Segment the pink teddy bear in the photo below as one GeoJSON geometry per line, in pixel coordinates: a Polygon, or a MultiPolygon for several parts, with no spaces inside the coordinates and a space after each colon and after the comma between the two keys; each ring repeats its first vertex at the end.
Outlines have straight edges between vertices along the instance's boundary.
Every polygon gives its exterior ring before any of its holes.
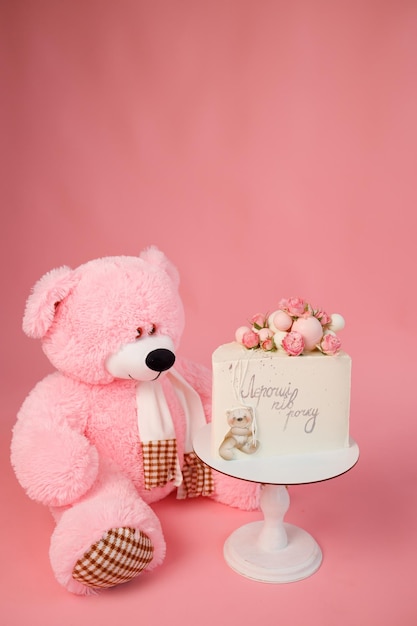
{"type": "Polygon", "coordinates": [[[138,257],[110,257],[93,260],[73,270],[63,267],[50,271],[37,282],[27,302],[23,325],[24,331],[31,337],[41,339],[44,352],[57,371],[39,382],[24,401],[13,431],[11,459],[16,475],[29,497],[50,507],[56,522],[50,545],[51,565],[58,581],[72,593],[85,594],[126,582],[145,570],[151,570],[162,562],[165,554],[165,544],[160,522],[150,506],[176,489],[179,498],[205,495],[227,504],[248,510],[258,508],[259,490],[256,484],[232,479],[211,470],[197,459],[192,449],[193,435],[211,418],[211,373],[200,365],[177,358],[176,353],[184,324],[183,308],[178,289],[179,281],[177,270],[157,248],[151,246],[138,257]]]}

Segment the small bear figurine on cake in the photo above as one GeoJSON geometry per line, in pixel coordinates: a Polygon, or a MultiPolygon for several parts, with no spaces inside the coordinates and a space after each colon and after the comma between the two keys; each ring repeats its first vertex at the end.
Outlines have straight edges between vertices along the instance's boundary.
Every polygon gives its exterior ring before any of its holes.
{"type": "Polygon", "coordinates": [[[236,480],[212,471],[198,460],[192,449],[192,437],[211,417],[211,375],[205,367],[178,357],[177,351],[184,324],[184,312],[179,293],[179,274],[161,251],[151,246],[138,257],[119,256],[92,260],[73,270],[68,267],[54,269],[39,280],[27,302],[23,325],[28,336],[41,339],[43,351],[57,371],[38,383],[23,403],[13,432],[11,458],[18,480],[31,498],[50,507],[57,524],[51,539],[50,557],[55,576],[64,587],[73,593],[86,594],[131,580],[144,570],[151,570],[161,563],[165,554],[165,541],[160,523],[150,505],[176,489],[179,497],[210,496],[221,502],[245,509],[256,509],[259,502],[259,487],[252,483],[236,480]]]}
{"type": "Polygon", "coordinates": [[[219,449],[220,456],[226,460],[230,460],[234,458],[234,450],[239,450],[247,454],[252,454],[256,451],[257,447],[256,437],[253,422],[253,410],[249,407],[238,407],[226,412],[227,421],[230,427],[230,429],[226,435],[219,449]]]}

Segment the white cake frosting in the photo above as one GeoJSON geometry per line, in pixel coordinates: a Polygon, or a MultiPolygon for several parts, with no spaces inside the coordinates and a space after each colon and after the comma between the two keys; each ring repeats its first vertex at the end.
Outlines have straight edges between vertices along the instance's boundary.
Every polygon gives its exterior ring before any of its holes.
{"type": "Polygon", "coordinates": [[[240,327],[236,333],[237,341],[223,345],[216,349],[212,356],[213,376],[212,449],[215,456],[230,460],[310,453],[347,447],[349,443],[349,419],[351,372],[351,357],[340,349],[340,341],[332,328],[343,329],[343,318],[339,315],[329,316],[321,310],[317,311],[299,299],[281,301],[279,310],[292,320],[285,319],[286,330],[277,329],[274,321],[283,326],[283,316],[274,314],[267,316],[255,315],[249,327],[240,327]],[[298,308],[291,307],[291,301],[296,301],[298,308]]]}

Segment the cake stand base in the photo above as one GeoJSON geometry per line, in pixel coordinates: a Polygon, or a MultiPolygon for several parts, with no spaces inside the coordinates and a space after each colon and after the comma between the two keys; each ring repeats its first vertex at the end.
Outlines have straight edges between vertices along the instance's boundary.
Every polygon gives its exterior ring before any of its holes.
{"type": "Polygon", "coordinates": [[[284,523],[284,528],[287,534],[288,542],[286,546],[276,551],[266,551],[258,545],[259,536],[263,526],[263,521],[248,524],[239,528],[231,534],[224,544],[224,557],[229,566],[235,571],[244,576],[253,580],[269,583],[286,583],[298,581],[308,577],[316,572],[322,561],[322,551],[312,536],[304,530],[290,524],[284,523]]]}
{"type": "Polygon", "coordinates": [[[224,544],[224,557],[229,566],[240,574],[257,581],[275,583],[283,583],[294,582],[305,578],[316,572],[322,562],[322,553],[320,547],[309,533],[291,524],[284,523],[283,518],[288,509],[290,501],[289,494],[285,486],[267,484],[262,486],[260,498],[260,507],[264,516],[264,520],[250,523],[239,528],[231,534],[224,544]]]}

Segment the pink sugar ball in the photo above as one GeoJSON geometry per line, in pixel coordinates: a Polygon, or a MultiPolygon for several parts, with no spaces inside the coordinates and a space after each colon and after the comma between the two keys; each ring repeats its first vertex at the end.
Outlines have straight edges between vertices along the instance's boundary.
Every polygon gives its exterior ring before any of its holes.
{"type": "Polygon", "coordinates": [[[262,342],[272,338],[273,334],[273,331],[268,328],[261,328],[258,333],[260,341],[262,342]]]}
{"type": "Polygon", "coordinates": [[[292,318],[284,311],[279,310],[274,314],[273,319],[273,323],[277,329],[282,331],[286,331],[290,329],[292,324],[292,318]]]}
{"type": "Polygon", "coordinates": [[[316,345],[320,343],[323,335],[323,329],[321,323],[317,318],[312,316],[305,318],[299,318],[295,320],[292,326],[292,330],[300,333],[304,340],[305,350],[310,351],[315,349],[316,345]]]}
{"type": "Polygon", "coordinates": [[[245,334],[247,332],[251,330],[249,327],[245,326],[242,326],[238,328],[235,333],[235,339],[237,342],[242,344],[243,342],[243,337],[245,334]]]}

